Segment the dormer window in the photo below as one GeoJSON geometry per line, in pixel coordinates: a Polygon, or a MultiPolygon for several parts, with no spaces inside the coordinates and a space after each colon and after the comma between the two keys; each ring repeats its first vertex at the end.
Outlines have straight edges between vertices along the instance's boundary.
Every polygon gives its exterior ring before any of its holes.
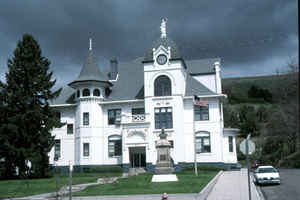
{"type": "Polygon", "coordinates": [[[164,75],[157,77],[154,83],[154,96],[171,96],[171,80],[166,76],[164,75]]]}
{"type": "Polygon", "coordinates": [[[77,98],[81,97],[80,96],[80,90],[77,90],[77,98]]]}
{"type": "Polygon", "coordinates": [[[90,90],[86,88],[83,90],[83,95],[81,96],[90,96],[90,90]]]}
{"type": "Polygon", "coordinates": [[[100,90],[98,89],[94,89],[93,94],[93,96],[100,96],[100,90]]]}

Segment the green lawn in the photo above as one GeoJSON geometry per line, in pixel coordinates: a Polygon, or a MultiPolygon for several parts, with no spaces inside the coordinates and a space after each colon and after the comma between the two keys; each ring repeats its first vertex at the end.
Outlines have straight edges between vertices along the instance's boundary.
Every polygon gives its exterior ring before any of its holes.
{"type": "Polygon", "coordinates": [[[195,176],[193,171],[188,171],[186,172],[181,172],[176,174],[179,180],[178,182],[156,183],[152,183],[151,181],[153,174],[148,173],[142,174],[128,178],[118,180],[117,183],[108,184],[91,186],[80,192],[73,193],[73,196],[85,196],[108,195],[114,195],[137,194],[159,194],[164,192],[171,193],[197,193],[201,191],[207,184],[219,171],[199,171],[198,177],[195,176]]]}
{"type": "MultiPolygon", "coordinates": [[[[0,198],[17,197],[28,196],[32,195],[45,193],[54,192],[56,191],[56,179],[54,176],[53,178],[41,179],[34,179],[26,181],[24,180],[16,180],[0,181],[0,198]]],[[[78,184],[92,182],[96,182],[97,178],[104,177],[121,176],[121,174],[115,174],[117,173],[111,174],[107,174],[86,173],[84,174],[74,174],[72,180],[73,185],[78,184]]],[[[57,177],[59,189],[61,186],[68,184],[68,175],[62,175],[57,177]]]]}

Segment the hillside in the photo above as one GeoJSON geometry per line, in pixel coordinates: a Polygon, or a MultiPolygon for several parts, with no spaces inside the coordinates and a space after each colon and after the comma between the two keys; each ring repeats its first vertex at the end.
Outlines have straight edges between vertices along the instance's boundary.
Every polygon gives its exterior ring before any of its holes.
{"type": "MultiPolygon", "coordinates": [[[[299,82],[297,73],[289,73],[291,74],[250,77],[226,78],[222,79],[222,92],[228,95],[228,100],[224,104],[224,121],[225,127],[235,127],[240,129],[240,133],[237,139],[237,147],[240,140],[251,133],[252,139],[260,151],[255,152],[250,158],[261,163],[285,167],[300,167],[300,146],[299,123],[299,82]],[[271,96],[269,100],[264,97],[266,93],[271,96]],[[259,95],[253,95],[254,93],[259,95]]],[[[238,157],[239,161],[243,161],[244,157],[238,150],[238,157]]]]}
{"type": "Polygon", "coordinates": [[[238,103],[266,103],[266,102],[258,100],[253,101],[253,99],[249,99],[248,96],[248,92],[252,85],[262,89],[266,89],[270,91],[272,94],[272,92],[277,84],[275,84],[286,76],[284,75],[271,75],[269,76],[259,76],[249,77],[227,78],[223,78],[222,81],[222,87],[223,93],[228,95],[229,100],[231,104],[238,103]]]}

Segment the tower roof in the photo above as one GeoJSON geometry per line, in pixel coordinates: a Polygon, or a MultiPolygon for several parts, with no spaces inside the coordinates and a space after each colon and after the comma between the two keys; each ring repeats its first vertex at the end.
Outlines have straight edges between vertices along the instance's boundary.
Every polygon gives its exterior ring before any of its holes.
{"type": "Polygon", "coordinates": [[[87,82],[92,81],[106,83],[110,85],[112,84],[108,81],[108,79],[100,70],[96,62],[96,60],[93,54],[91,46],[91,42],[89,50],[88,55],[85,60],[84,64],[79,75],[77,79],[76,79],[70,83],[69,82],[69,86],[73,87],[75,83],[83,82],[87,82]]]}
{"type": "Polygon", "coordinates": [[[174,41],[168,37],[167,36],[166,29],[166,25],[167,19],[162,19],[162,22],[160,27],[161,31],[161,37],[157,40],[153,42],[152,46],[146,53],[144,58],[144,62],[154,61],[153,60],[153,51],[154,47],[156,49],[160,47],[160,46],[164,46],[167,50],[169,46],[170,47],[171,53],[171,59],[179,59],[181,58],[178,47],[174,41]]]}
{"type": "Polygon", "coordinates": [[[160,38],[153,42],[152,46],[151,47],[146,53],[144,58],[144,62],[151,61],[153,61],[153,48],[157,49],[160,45],[164,46],[167,50],[169,46],[170,47],[171,53],[171,59],[177,59],[181,58],[180,52],[176,44],[173,40],[168,37],[160,37],[160,38]]]}

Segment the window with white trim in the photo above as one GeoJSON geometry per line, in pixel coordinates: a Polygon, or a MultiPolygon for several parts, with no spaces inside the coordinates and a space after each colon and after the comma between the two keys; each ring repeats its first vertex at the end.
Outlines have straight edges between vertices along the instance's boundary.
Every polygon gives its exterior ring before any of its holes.
{"type": "Polygon", "coordinates": [[[67,124],[67,134],[73,134],[73,124],[67,124]]]}
{"type": "Polygon", "coordinates": [[[155,129],[160,129],[164,128],[165,129],[169,129],[173,128],[172,111],[172,107],[162,107],[158,108],[155,108],[155,129]]]}
{"type": "Polygon", "coordinates": [[[109,136],[108,139],[108,153],[109,157],[117,156],[121,156],[122,154],[122,140],[121,136],[117,135],[112,135],[114,136],[109,136]]]}
{"type": "Polygon", "coordinates": [[[83,155],[84,157],[88,157],[89,155],[89,143],[83,143],[83,155]]]}
{"type": "Polygon", "coordinates": [[[58,158],[56,159],[60,158],[61,154],[61,143],[59,139],[57,139],[55,140],[54,151],[54,158],[58,158]]]}
{"type": "Polygon", "coordinates": [[[157,77],[154,83],[154,96],[171,96],[171,80],[169,79],[170,78],[164,75],[160,75],[162,76],[157,77]]]}
{"type": "Polygon", "coordinates": [[[94,88],[93,95],[94,96],[100,96],[100,91],[97,87],[95,90],[94,88]]]}
{"type": "Polygon", "coordinates": [[[83,92],[82,96],[90,96],[90,90],[86,88],[83,90],[83,92]]]}
{"type": "Polygon", "coordinates": [[[195,137],[196,141],[195,141],[196,143],[196,153],[206,153],[211,152],[211,148],[210,133],[206,131],[201,131],[196,133],[196,139],[195,137]]]}
{"type": "Polygon", "coordinates": [[[228,136],[229,150],[229,152],[233,152],[233,136],[228,136]]]}
{"type": "Polygon", "coordinates": [[[209,119],[209,106],[205,107],[207,106],[194,106],[194,115],[195,121],[208,121],[209,119]]]}
{"type": "Polygon", "coordinates": [[[116,121],[121,121],[121,109],[109,109],[108,112],[108,124],[111,125],[116,124],[116,121]]]}
{"type": "Polygon", "coordinates": [[[89,113],[88,112],[84,112],[83,115],[83,125],[89,125],[89,113]]]}

